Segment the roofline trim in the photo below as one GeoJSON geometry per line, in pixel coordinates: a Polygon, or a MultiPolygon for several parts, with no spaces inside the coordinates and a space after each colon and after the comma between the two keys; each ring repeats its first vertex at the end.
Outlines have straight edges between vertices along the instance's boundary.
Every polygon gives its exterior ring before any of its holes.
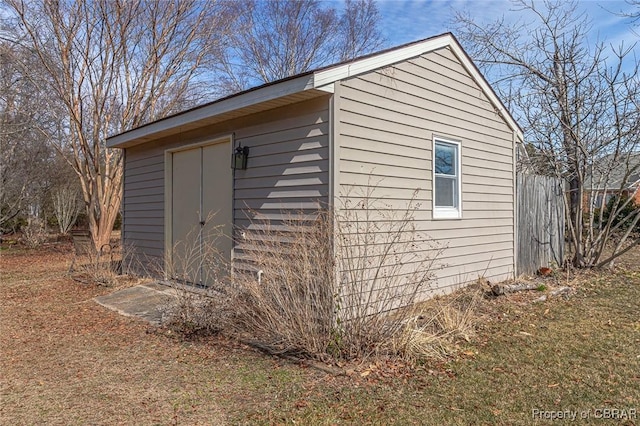
{"type": "Polygon", "coordinates": [[[153,135],[157,133],[196,122],[204,119],[250,106],[290,95],[314,88],[312,74],[307,73],[297,77],[283,81],[276,84],[267,85],[222,99],[204,106],[194,108],[185,112],[176,114],[128,131],[107,138],[107,146],[111,148],[122,147],[132,141],[153,135]]]}
{"type": "Polygon", "coordinates": [[[450,46],[455,54],[461,62],[465,69],[469,72],[497,110],[498,114],[506,121],[508,125],[516,134],[520,141],[524,142],[524,136],[522,130],[510,113],[506,108],[493,89],[454,36],[449,34],[451,41],[450,46]]]}
{"type": "Polygon", "coordinates": [[[450,47],[463,66],[481,88],[495,107],[499,114],[516,134],[520,141],[525,140],[522,131],[477,67],[466,53],[453,34],[445,32],[445,34],[413,43],[375,55],[371,55],[360,59],[319,70],[314,73],[313,87],[318,88],[328,84],[387,66],[425,54],[444,47],[450,47]]]}
{"type": "Polygon", "coordinates": [[[451,34],[444,34],[444,35],[429,39],[385,52],[377,55],[369,56],[349,62],[317,71],[314,74],[314,87],[318,87],[364,73],[379,68],[391,65],[449,45],[452,39],[451,34]]]}
{"type": "Polygon", "coordinates": [[[198,122],[204,119],[282,97],[312,89],[332,93],[334,89],[334,83],[338,81],[384,67],[446,47],[450,47],[465,69],[472,77],[493,105],[497,112],[512,130],[520,141],[524,141],[523,132],[482,74],[461,46],[452,33],[444,34],[353,60],[264,85],[214,102],[179,113],[111,137],[107,138],[107,146],[112,148],[123,147],[132,142],[177,127],[198,122]]]}

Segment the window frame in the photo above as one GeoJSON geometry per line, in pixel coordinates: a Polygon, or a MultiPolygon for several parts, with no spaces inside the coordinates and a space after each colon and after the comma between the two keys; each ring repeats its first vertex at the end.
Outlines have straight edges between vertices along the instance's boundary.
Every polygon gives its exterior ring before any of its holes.
{"type": "Polygon", "coordinates": [[[436,136],[434,136],[432,147],[432,213],[434,219],[462,219],[462,175],[461,152],[461,142],[436,136]],[[456,152],[455,157],[456,162],[455,166],[456,192],[456,203],[457,207],[441,206],[436,206],[436,147],[438,144],[453,146],[456,152]]]}

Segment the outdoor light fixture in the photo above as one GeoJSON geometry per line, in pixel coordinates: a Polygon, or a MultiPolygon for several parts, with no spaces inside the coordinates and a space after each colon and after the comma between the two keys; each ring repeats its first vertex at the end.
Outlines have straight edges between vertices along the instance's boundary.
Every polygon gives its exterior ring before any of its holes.
{"type": "Polygon", "coordinates": [[[239,169],[243,170],[247,168],[247,163],[249,152],[249,146],[243,146],[245,147],[240,146],[236,147],[232,159],[232,169],[239,169]]]}

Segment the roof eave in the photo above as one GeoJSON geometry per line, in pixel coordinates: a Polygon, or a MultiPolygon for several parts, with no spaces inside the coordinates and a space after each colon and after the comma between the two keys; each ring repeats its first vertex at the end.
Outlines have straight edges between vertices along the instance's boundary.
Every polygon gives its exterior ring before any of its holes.
{"type": "Polygon", "coordinates": [[[520,141],[524,140],[522,131],[481,73],[450,32],[441,35],[349,61],[283,80],[271,83],[168,117],[108,138],[107,146],[113,148],[123,148],[141,144],[176,131],[176,129],[191,129],[198,125],[206,125],[212,117],[249,108],[253,106],[307,91],[318,96],[333,92],[333,84],[338,81],[422,55],[449,46],[488,98],[498,113],[512,130],[520,141]]]}
{"type": "Polygon", "coordinates": [[[180,113],[159,120],[107,138],[107,146],[111,148],[124,148],[146,142],[158,135],[173,129],[203,122],[208,118],[267,102],[312,89],[314,89],[313,74],[309,73],[295,78],[264,86],[199,107],[180,113]]]}

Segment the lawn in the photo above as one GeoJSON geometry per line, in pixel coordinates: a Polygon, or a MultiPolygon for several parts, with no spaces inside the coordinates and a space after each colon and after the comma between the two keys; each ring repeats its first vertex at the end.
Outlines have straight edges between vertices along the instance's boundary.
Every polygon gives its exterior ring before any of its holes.
{"type": "Polygon", "coordinates": [[[113,291],[114,287],[84,285],[64,276],[71,259],[68,246],[56,245],[36,250],[11,248],[0,251],[0,424],[436,424],[517,424],[546,423],[545,416],[562,415],[597,424],[607,424],[606,417],[622,417],[621,424],[640,425],[640,270],[635,260],[612,274],[587,274],[569,281],[578,289],[569,299],[557,298],[541,303],[530,303],[538,294],[523,294],[483,300],[478,309],[477,333],[469,343],[461,344],[455,356],[411,368],[390,360],[369,361],[345,366],[346,375],[330,374],[304,363],[274,358],[221,336],[186,338],[168,329],[156,328],[136,319],[123,317],[96,304],[92,298],[113,291]]]}

